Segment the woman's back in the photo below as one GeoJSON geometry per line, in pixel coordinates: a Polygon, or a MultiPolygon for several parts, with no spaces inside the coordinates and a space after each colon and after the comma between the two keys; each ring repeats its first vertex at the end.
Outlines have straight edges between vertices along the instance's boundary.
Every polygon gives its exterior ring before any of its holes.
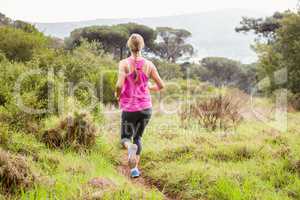
{"type": "Polygon", "coordinates": [[[120,106],[122,110],[130,112],[140,111],[152,107],[150,92],[148,86],[149,77],[151,72],[151,66],[150,62],[145,59],[141,57],[138,58],[130,57],[122,61],[122,65],[123,71],[126,74],[124,83],[121,91],[120,98],[120,106]]]}

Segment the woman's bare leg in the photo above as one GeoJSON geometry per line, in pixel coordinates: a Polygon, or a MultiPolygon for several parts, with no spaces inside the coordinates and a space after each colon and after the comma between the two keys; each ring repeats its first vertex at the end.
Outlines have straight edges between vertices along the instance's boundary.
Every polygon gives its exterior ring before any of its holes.
{"type": "Polygon", "coordinates": [[[128,163],[130,168],[132,169],[136,167],[138,162],[138,159],[136,154],[137,150],[137,148],[138,148],[136,144],[132,144],[131,142],[127,141],[123,143],[123,145],[128,151],[128,163]]]}
{"type": "Polygon", "coordinates": [[[137,155],[136,158],[136,166],[138,169],[138,167],[140,160],[140,155],[137,155]]]}

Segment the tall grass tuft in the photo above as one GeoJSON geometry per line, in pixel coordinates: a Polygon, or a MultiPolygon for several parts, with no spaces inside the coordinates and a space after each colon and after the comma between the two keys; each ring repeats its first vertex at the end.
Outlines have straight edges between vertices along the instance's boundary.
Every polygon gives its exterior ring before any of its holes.
{"type": "Polygon", "coordinates": [[[75,112],[73,116],[69,116],[64,119],[54,128],[49,129],[44,132],[42,136],[42,141],[49,147],[54,148],[61,147],[59,148],[68,147],[72,147],[77,149],[80,148],[88,148],[92,146],[96,143],[96,134],[97,130],[91,119],[87,113],[79,113],[75,112]]]}
{"type": "Polygon", "coordinates": [[[31,187],[34,183],[35,177],[25,159],[25,158],[20,156],[14,155],[10,153],[0,149],[0,176],[1,190],[6,193],[13,193],[19,191],[19,190],[31,187]]]}

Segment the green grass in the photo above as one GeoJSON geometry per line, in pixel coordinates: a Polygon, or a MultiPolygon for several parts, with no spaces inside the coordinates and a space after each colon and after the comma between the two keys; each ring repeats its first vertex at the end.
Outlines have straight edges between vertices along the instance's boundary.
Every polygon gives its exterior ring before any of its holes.
{"type": "Polygon", "coordinates": [[[77,153],[71,150],[60,150],[50,149],[38,141],[31,135],[27,135],[20,133],[12,133],[11,143],[7,147],[10,152],[25,155],[32,171],[36,174],[37,178],[34,185],[31,189],[23,191],[19,194],[4,197],[2,198],[9,199],[35,200],[38,199],[87,199],[91,198],[92,194],[96,192],[103,192],[103,199],[130,199],[134,198],[155,199],[162,199],[161,193],[156,190],[150,190],[134,185],[125,177],[117,172],[116,168],[118,155],[116,149],[110,146],[104,137],[99,137],[96,146],[88,152],[77,153]],[[96,177],[108,178],[116,184],[114,188],[106,190],[96,189],[88,185],[88,181],[96,177]]]}
{"type": "Polygon", "coordinates": [[[295,165],[300,159],[300,132],[298,131],[300,127],[297,121],[300,117],[300,113],[289,114],[289,126],[288,131],[281,133],[262,123],[254,120],[245,121],[239,126],[234,134],[225,135],[219,132],[208,132],[203,129],[187,128],[181,127],[179,118],[175,115],[169,116],[158,115],[153,117],[149,127],[144,135],[143,141],[144,145],[142,165],[144,169],[144,175],[148,177],[154,183],[168,194],[185,199],[239,200],[262,199],[300,199],[300,166],[295,165]],[[167,129],[161,128],[163,123],[169,124],[167,129]]]}

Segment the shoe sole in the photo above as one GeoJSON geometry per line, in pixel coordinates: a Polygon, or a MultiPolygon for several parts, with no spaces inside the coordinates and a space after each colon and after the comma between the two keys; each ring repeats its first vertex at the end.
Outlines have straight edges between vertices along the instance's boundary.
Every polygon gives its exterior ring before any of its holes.
{"type": "Polygon", "coordinates": [[[137,163],[136,159],[137,145],[134,144],[130,146],[128,152],[129,150],[129,155],[128,162],[129,166],[131,169],[135,167],[136,167],[136,163],[137,163]]]}
{"type": "Polygon", "coordinates": [[[138,176],[131,176],[131,178],[135,178],[133,179],[140,177],[138,176]]]}

